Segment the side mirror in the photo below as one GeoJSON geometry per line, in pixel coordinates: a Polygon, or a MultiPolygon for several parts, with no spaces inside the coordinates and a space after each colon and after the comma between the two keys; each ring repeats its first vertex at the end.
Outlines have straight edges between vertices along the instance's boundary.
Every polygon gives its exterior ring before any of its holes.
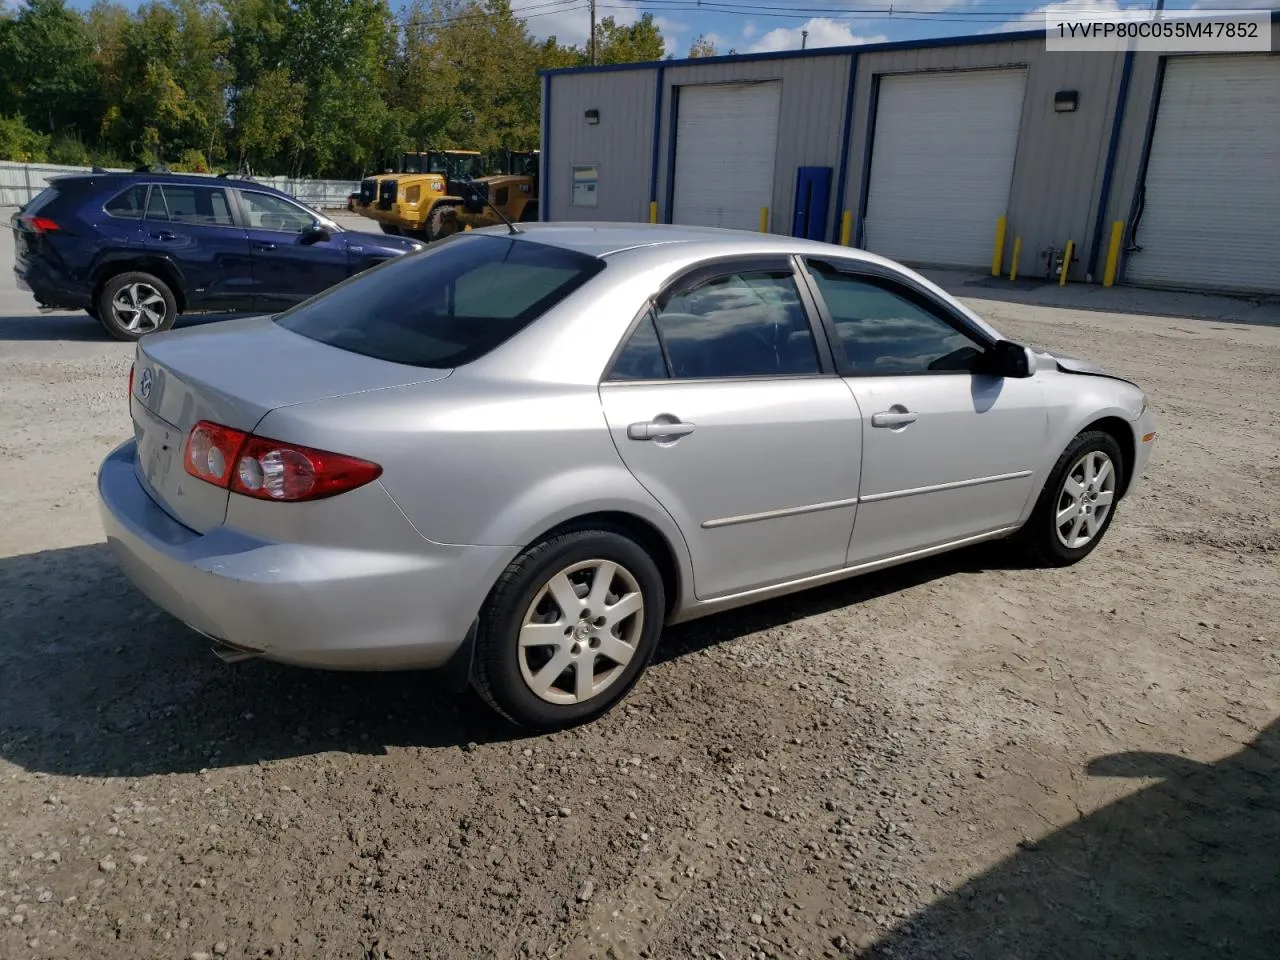
{"type": "Polygon", "coordinates": [[[988,349],[988,370],[992,375],[1009,378],[1029,378],[1033,372],[1029,351],[1023,346],[1012,341],[999,340],[988,349]]]}
{"type": "Polygon", "coordinates": [[[302,229],[301,236],[301,242],[305,245],[309,245],[318,242],[331,240],[331,236],[328,230],[322,225],[318,223],[314,223],[302,229]]]}

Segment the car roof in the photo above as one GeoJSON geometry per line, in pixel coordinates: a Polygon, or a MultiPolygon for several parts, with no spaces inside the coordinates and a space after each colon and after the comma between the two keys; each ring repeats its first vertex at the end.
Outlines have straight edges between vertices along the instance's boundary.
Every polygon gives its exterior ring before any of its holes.
{"type": "MultiPolygon", "coordinates": [[[[596,257],[609,257],[628,252],[675,244],[697,246],[699,254],[715,255],[791,253],[831,254],[837,249],[845,256],[877,262],[888,262],[876,255],[853,247],[834,247],[828,243],[781,235],[734,229],[666,224],[599,222],[534,222],[519,224],[518,229],[531,241],[572,250],[596,257]]],[[[507,234],[507,228],[493,225],[474,232],[489,234],[507,234]]]]}
{"type": "Polygon", "coordinates": [[[177,173],[168,173],[160,171],[108,171],[68,174],[49,178],[50,183],[81,183],[100,182],[106,185],[126,186],[135,182],[189,185],[231,185],[276,193],[282,192],[263,182],[242,177],[230,176],[222,177],[205,174],[177,173]]]}

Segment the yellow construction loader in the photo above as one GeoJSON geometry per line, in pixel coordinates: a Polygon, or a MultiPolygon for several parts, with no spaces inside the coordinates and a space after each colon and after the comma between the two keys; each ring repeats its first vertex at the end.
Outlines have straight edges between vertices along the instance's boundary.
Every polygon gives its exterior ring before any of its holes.
{"type": "Polygon", "coordinates": [[[439,204],[438,229],[429,237],[432,241],[462,230],[499,224],[505,219],[515,223],[537,221],[539,217],[539,173],[540,151],[508,151],[503,158],[503,173],[477,178],[455,178],[447,184],[448,197],[439,204]]]}
{"type": "Polygon", "coordinates": [[[384,233],[410,236],[421,239],[434,239],[449,208],[457,201],[449,197],[446,186],[449,181],[482,177],[485,172],[484,157],[478,151],[460,150],[446,150],[403,154],[398,164],[399,170],[362,180],[354,212],[376,221],[384,233]]]}

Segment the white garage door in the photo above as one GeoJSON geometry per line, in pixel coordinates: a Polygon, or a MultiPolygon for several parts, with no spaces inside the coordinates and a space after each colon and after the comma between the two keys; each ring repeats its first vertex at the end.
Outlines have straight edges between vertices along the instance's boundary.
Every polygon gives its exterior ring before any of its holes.
{"type": "Polygon", "coordinates": [[[1277,268],[1280,233],[1280,58],[1263,56],[1173,58],[1166,66],[1146,178],[1145,200],[1134,239],[1141,250],[1128,253],[1124,277],[1129,282],[1242,291],[1280,293],[1280,272],[1277,268]]]}
{"type": "Polygon", "coordinates": [[[678,102],[672,222],[682,224],[759,230],[761,208],[772,206],[781,91],[781,81],[681,86],[678,102]]]}
{"type": "Polygon", "coordinates": [[[974,267],[990,265],[997,218],[1007,213],[1025,86],[1025,70],[988,70],[892,76],[881,78],[873,137],[873,149],[862,246],[892,258],[922,264],[974,267]]]}

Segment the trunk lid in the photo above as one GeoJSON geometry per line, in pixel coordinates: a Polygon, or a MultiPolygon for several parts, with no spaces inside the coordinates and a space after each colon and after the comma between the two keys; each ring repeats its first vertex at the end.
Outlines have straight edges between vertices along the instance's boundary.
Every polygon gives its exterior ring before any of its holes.
{"type": "Polygon", "coordinates": [[[387,362],[329,346],[283,329],[268,317],[252,317],[145,337],[138,342],[130,407],[138,449],[137,476],[154,500],[177,521],[202,534],[223,524],[230,492],[187,474],[184,464],[187,437],[196,423],[205,420],[250,433],[270,410],[305,402],[441,379],[451,370],[421,368],[387,362]]]}

